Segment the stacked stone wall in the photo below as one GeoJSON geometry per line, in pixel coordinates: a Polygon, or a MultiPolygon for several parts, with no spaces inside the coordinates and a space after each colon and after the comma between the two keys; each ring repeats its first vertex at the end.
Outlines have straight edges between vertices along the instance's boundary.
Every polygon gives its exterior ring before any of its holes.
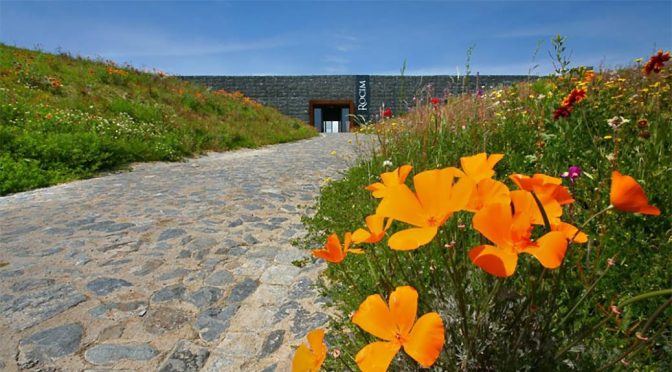
{"type": "MultiPolygon", "coordinates": [[[[309,121],[309,100],[355,100],[356,75],[316,75],[314,76],[182,76],[183,79],[203,85],[213,90],[222,89],[229,91],[239,91],[263,104],[274,107],[283,113],[307,122],[309,121]]],[[[395,114],[406,110],[414,105],[414,97],[432,96],[441,97],[448,94],[461,94],[464,87],[470,92],[476,92],[481,86],[490,89],[508,85],[530,78],[516,75],[506,76],[471,76],[465,86],[462,78],[447,75],[429,76],[390,76],[370,75],[370,107],[374,118],[380,107],[390,107],[395,114]]]]}

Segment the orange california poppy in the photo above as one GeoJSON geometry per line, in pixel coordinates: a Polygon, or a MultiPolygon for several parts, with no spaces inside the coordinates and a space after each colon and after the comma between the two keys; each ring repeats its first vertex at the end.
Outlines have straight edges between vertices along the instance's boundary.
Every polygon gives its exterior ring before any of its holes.
{"type": "Polygon", "coordinates": [[[368,296],[351,318],[353,322],[367,332],[383,340],[371,343],[359,351],[355,358],[358,366],[363,372],[376,371],[386,371],[391,362],[401,348],[424,368],[428,368],[437,360],[444,343],[444,326],[441,317],[435,311],[425,314],[416,320],[418,295],[416,290],[409,286],[396,287],[389,297],[389,307],[379,294],[368,296]]]}
{"type": "Polygon", "coordinates": [[[610,203],[617,209],[627,212],[633,212],[655,216],[660,215],[660,210],[656,207],[648,204],[647,196],[641,186],[630,176],[624,175],[617,171],[612,171],[612,178],[610,196],[610,203]]]}
{"type": "MultiPolygon", "coordinates": [[[[545,204],[542,203],[549,219],[552,231],[558,231],[563,233],[568,240],[571,240],[575,243],[585,243],[588,239],[586,234],[582,232],[577,233],[578,229],[574,226],[568,223],[563,222],[559,219],[563,209],[559,207],[555,208],[550,204],[555,203],[553,199],[545,204]]],[[[524,190],[517,190],[510,193],[514,214],[518,211],[529,210],[531,218],[530,223],[540,225],[544,224],[543,218],[539,209],[531,193],[524,190]]]]}
{"type": "Polygon", "coordinates": [[[492,154],[488,156],[484,153],[480,153],[475,155],[461,158],[460,160],[463,172],[476,183],[484,179],[493,177],[495,173],[493,169],[494,167],[504,156],[503,154],[492,154]]]}
{"type": "Polygon", "coordinates": [[[385,217],[375,214],[366,217],[366,224],[368,228],[368,231],[361,228],[356,230],[352,235],[352,240],[354,244],[363,243],[368,243],[373,244],[381,241],[394,219],[388,218],[387,223],[385,223],[385,217]]]}
{"type": "Polygon", "coordinates": [[[567,246],[567,239],[564,233],[559,231],[548,232],[536,241],[531,239],[533,208],[517,209],[514,216],[510,204],[499,204],[487,205],[475,214],[472,221],[474,228],[496,245],[483,245],[472,248],[468,254],[473,263],[488,273],[500,277],[507,277],[513,275],[517,266],[518,254],[525,253],[532,255],[546,268],[553,269],[560,266],[564,257],[567,246]]]}
{"type": "MultiPolygon", "coordinates": [[[[560,178],[553,177],[542,174],[536,174],[532,177],[518,174],[510,175],[510,179],[522,190],[535,193],[541,202],[548,217],[551,223],[558,223],[563,212],[562,205],[569,204],[575,201],[567,189],[567,188],[561,185],[562,181],[560,178]]],[[[534,213],[534,224],[543,224],[543,220],[540,212],[537,207],[534,213]]],[[[512,200],[517,197],[530,198],[533,203],[534,201],[533,197],[524,193],[518,193],[512,192],[511,196],[512,200]]]]}
{"type": "Polygon", "coordinates": [[[326,357],[327,352],[327,348],[323,341],[325,332],[324,329],[315,329],[308,333],[307,337],[309,346],[302,344],[298,347],[295,353],[292,364],[292,372],[318,372],[326,357]]]}
{"type": "Polygon", "coordinates": [[[487,205],[497,203],[502,203],[506,204],[510,203],[510,192],[507,186],[502,182],[489,178],[485,178],[477,183],[473,191],[469,202],[465,208],[466,211],[475,212],[487,205]]]}
{"type": "Polygon", "coordinates": [[[465,208],[473,189],[473,182],[458,169],[453,167],[431,170],[422,172],[414,176],[413,181],[416,192],[411,191],[409,187],[404,184],[389,190],[388,194],[381,202],[378,207],[377,214],[410,224],[416,227],[394,233],[388,240],[388,245],[395,250],[412,250],[428,243],[434,238],[438,230],[454,212],[465,208]],[[456,177],[462,177],[455,183],[456,177]]]}
{"type": "Polygon", "coordinates": [[[349,248],[352,241],[350,232],[346,232],[344,236],[344,244],[342,248],[338,235],[334,233],[328,237],[325,246],[320,249],[313,250],[312,255],[316,257],[321,258],[329,262],[335,263],[339,263],[343,261],[348,253],[360,254],[364,253],[361,249],[355,248],[349,248]]]}
{"type": "Polygon", "coordinates": [[[376,198],[382,198],[386,196],[389,189],[393,187],[404,183],[408,175],[412,169],[412,166],[408,165],[404,165],[392,171],[383,173],[381,175],[381,179],[382,183],[378,182],[372,184],[366,187],[367,190],[372,191],[372,195],[376,198]]]}

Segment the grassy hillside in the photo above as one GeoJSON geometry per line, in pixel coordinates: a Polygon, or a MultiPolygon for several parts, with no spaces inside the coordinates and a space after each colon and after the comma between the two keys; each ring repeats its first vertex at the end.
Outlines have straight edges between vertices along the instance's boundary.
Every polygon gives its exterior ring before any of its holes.
{"type": "Polygon", "coordinates": [[[0,195],[46,186],[75,179],[89,177],[100,171],[113,169],[138,161],[176,160],[208,150],[228,150],[243,147],[253,147],[305,138],[316,135],[312,128],[239,94],[222,91],[208,91],[204,88],[158,72],[153,73],[141,72],[129,66],[118,67],[111,62],[101,62],[16,48],[0,44],[0,195]]]}

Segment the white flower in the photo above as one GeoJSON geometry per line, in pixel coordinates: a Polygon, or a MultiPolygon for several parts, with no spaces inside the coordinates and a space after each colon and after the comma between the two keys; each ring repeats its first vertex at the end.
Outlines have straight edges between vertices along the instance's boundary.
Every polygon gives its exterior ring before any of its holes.
{"type": "Polygon", "coordinates": [[[389,160],[384,160],[382,165],[384,166],[382,167],[392,167],[393,165],[393,163],[389,160]]]}
{"type": "Polygon", "coordinates": [[[621,116],[614,116],[614,117],[608,120],[607,121],[609,126],[610,126],[615,130],[619,130],[620,126],[629,122],[631,121],[621,116]]]}

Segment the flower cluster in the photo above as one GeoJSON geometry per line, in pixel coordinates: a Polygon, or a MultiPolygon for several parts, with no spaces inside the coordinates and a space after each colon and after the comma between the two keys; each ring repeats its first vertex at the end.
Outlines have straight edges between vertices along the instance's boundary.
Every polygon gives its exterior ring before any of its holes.
{"type": "Polygon", "coordinates": [[[112,66],[108,66],[106,69],[106,73],[111,76],[114,75],[116,75],[124,77],[128,75],[128,72],[124,70],[116,68],[117,67],[112,66]]]}
{"type": "MultiPolygon", "coordinates": [[[[503,154],[480,154],[460,158],[460,168],[450,167],[422,171],[412,177],[413,189],[405,182],[413,169],[409,164],[381,174],[380,181],[366,187],[379,202],[374,214],[366,218],[366,228],[360,228],[353,233],[345,232],[343,246],[336,234],[329,235],[325,247],[313,251],[313,255],[333,263],[342,264],[349,253],[366,254],[362,248],[351,248],[352,244],[373,244],[383,241],[395,222],[403,223],[404,227],[387,237],[387,245],[394,251],[415,250],[433,241],[441,228],[456,212],[472,213],[472,227],[486,239],[486,243],[471,248],[467,254],[472,263],[488,274],[499,277],[510,277],[515,273],[520,253],[534,257],[545,269],[556,269],[561,266],[570,243],[580,244],[588,242],[588,236],[578,228],[562,220],[564,207],[575,201],[567,187],[562,185],[562,179],[542,174],[532,175],[512,174],[508,178],[517,188],[511,189],[503,182],[494,179],[496,164],[504,158],[503,154]]],[[[410,286],[399,286],[391,293],[387,302],[378,294],[369,296],[361,303],[350,319],[353,323],[380,340],[364,346],[354,358],[361,371],[385,371],[399,351],[403,350],[424,369],[432,366],[438,358],[445,342],[445,332],[443,320],[437,312],[430,312],[416,319],[418,292],[410,286]]],[[[610,204],[605,210],[615,208],[622,211],[659,216],[660,210],[650,204],[643,188],[632,178],[614,170],[611,181],[610,204]]],[[[308,335],[312,351],[303,345],[295,352],[294,371],[315,371],[325,358],[326,350],[315,335],[308,335]]],[[[581,167],[572,166],[562,175],[574,183],[582,173],[581,167]]]]}
{"type": "Polygon", "coordinates": [[[569,117],[572,111],[575,104],[581,101],[586,98],[586,89],[582,88],[574,88],[563,100],[560,106],[554,111],[553,115],[554,121],[562,117],[569,117]]]}
{"type": "Polygon", "coordinates": [[[655,55],[651,56],[648,62],[643,66],[642,73],[646,76],[650,75],[652,72],[659,73],[664,66],[665,62],[670,60],[671,58],[670,50],[664,53],[660,49],[655,55]]]}
{"type": "Polygon", "coordinates": [[[240,91],[229,92],[225,90],[221,89],[213,92],[216,96],[217,95],[230,98],[243,103],[248,106],[255,107],[261,107],[262,105],[258,102],[253,99],[246,96],[240,91]]]}
{"type": "Polygon", "coordinates": [[[60,89],[62,87],[62,83],[61,82],[58,78],[49,76],[51,77],[48,77],[48,80],[52,88],[56,90],[60,89]]]}

